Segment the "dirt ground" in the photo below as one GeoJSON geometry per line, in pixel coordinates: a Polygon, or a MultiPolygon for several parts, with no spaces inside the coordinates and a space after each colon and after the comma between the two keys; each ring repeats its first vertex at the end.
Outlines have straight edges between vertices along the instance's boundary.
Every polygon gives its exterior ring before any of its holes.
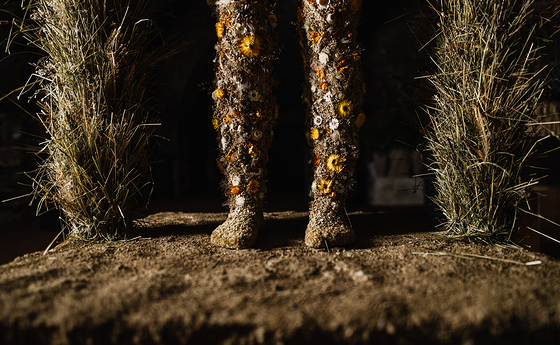
{"type": "Polygon", "coordinates": [[[259,344],[341,343],[410,344],[558,344],[560,340],[560,261],[543,254],[503,247],[449,242],[436,233],[433,219],[419,213],[393,214],[357,212],[350,215],[358,240],[354,246],[317,250],[305,247],[302,239],[308,217],[303,212],[267,213],[266,227],[253,249],[234,251],[211,246],[209,235],[215,226],[225,219],[226,213],[168,213],[153,214],[137,229],[132,240],[107,244],[64,243],[44,255],[40,252],[25,255],[0,267],[0,344],[183,344],[190,343],[259,344]]]}

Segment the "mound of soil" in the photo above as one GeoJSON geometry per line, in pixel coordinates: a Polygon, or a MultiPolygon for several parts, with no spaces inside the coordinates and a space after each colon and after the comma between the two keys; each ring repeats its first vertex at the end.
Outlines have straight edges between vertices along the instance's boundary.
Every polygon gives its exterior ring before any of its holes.
{"type": "Polygon", "coordinates": [[[41,252],[28,254],[0,267],[0,344],[134,344],[241,343],[245,344],[354,343],[397,344],[420,343],[443,344],[554,344],[560,339],[560,262],[543,254],[503,247],[449,242],[436,233],[432,219],[416,213],[404,214],[355,213],[350,215],[358,240],[354,246],[316,250],[305,247],[302,239],[308,217],[305,213],[284,212],[267,214],[266,226],[253,249],[235,251],[213,247],[208,234],[226,217],[225,213],[202,214],[161,213],[150,216],[140,223],[132,240],[107,244],[65,242],[45,254],[41,252]]]}

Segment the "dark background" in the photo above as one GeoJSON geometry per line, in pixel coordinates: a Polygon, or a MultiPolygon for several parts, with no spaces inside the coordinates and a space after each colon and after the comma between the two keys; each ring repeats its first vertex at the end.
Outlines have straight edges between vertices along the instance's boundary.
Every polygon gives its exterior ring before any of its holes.
{"type": "MultiPolygon", "coordinates": [[[[222,204],[225,200],[219,187],[222,176],[215,163],[217,152],[216,133],[211,126],[214,45],[216,41],[214,26],[216,20],[206,1],[161,0],[153,2],[152,17],[161,29],[163,37],[170,42],[187,42],[187,48],[158,65],[153,91],[158,101],[158,110],[161,120],[153,157],[154,192],[147,212],[168,211],[199,212],[225,212],[222,204]]],[[[374,152],[383,154],[399,146],[412,155],[423,141],[417,121],[425,117],[421,107],[429,103],[432,92],[425,79],[417,78],[430,72],[432,67],[428,56],[429,48],[421,49],[431,37],[435,18],[425,1],[406,0],[378,1],[365,0],[358,34],[363,50],[363,71],[367,89],[364,99],[364,110],[368,118],[360,133],[361,156],[356,173],[357,183],[348,200],[348,210],[368,208],[368,163],[372,162],[374,152]]],[[[274,69],[279,81],[277,92],[280,111],[270,152],[266,211],[307,210],[309,181],[308,148],[304,134],[304,110],[301,100],[303,79],[302,64],[295,27],[295,1],[280,1],[278,30],[282,48],[274,69]]],[[[35,154],[45,133],[32,114],[37,111],[29,92],[17,99],[18,91],[0,102],[0,199],[5,201],[31,192],[30,181],[22,172],[33,170],[38,163],[35,154]]],[[[39,242],[33,250],[43,249],[60,229],[57,210],[36,218],[36,206],[28,196],[0,203],[0,242],[15,243],[24,236],[28,244],[39,242]]],[[[18,36],[10,46],[10,55],[5,51],[13,17],[22,15],[20,0],[0,0],[0,98],[24,85],[33,71],[32,63],[42,56],[18,36]]],[[[558,46],[550,44],[546,49],[546,62],[553,66],[558,60],[558,46]]],[[[5,244],[5,251],[22,252],[5,244]]],[[[549,93],[555,97],[557,91],[549,93]]]]}

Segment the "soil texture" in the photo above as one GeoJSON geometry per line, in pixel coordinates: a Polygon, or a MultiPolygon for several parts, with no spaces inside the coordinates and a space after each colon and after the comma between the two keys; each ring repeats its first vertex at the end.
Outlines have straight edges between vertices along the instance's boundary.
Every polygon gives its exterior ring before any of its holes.
{"type": "Polygon", "coordinates": [[[356,243],[345,248],[309,249],[303,242],[308,214],[296,212],[266,213],[266,226],[252,249],[230,251],[210,244],[210,232],[225,219],[226,213],[186,213],[168,212],[151,215],[140,222],[130,240],[106,244],[64,242],[49,251],[26,254],[0,267],[0,344],[185,344],[212,343],[235,344],[363,344],[558,344],[560,340],[560,261],[543,254],[507,247],[449,242],[436,231],[434,220],[419,213],[394,214],[357,212],[349,215],[357,237],[356,243]]]}

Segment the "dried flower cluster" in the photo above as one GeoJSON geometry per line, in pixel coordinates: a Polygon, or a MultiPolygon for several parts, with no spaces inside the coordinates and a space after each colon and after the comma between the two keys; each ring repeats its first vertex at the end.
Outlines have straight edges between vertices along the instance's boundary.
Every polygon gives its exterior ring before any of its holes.
{"type": "Polygon", "coordinates": [[[306,236],[306,244],[315,247],[324,245],[326,239],[329,245],[344,244],[354,239],[346,219],[344,205],[347,194],[352,182],[352,177],[358,154],[358,143],[357,134],[366,117],[362,112],[362,96],[364,88],[360,68],[360,49],[356,41],[356,29],[361,2],[357,0],[301,0],[298,12],[298,24],[300,31],[300,39],[304,60],[304,71],[307,83],[304,88],[304,101],[307,111],[308,136],[311,147],[312,164],[314,168],[314,177],[311,191],[312,201],[309,227],[306,236]]]}
{"type": "Polygon", "coordinates": [[[229,198],[230,216],[224,225],[215,231],[212,238],[214,243],[222,246],[235,248],[249,246],[257,236],[256,218],[262,218],[262,204],[266,191],[266,165],[269,148],[273,134],[272,129],[278,114],[278,108],[273,92],[272,63],[277,45],[275,30],[276,22],[274,1],[245,1],[221,0],[215,2],[215,12],[217,17],[216,32],[218,39],[216,46],[217,55],[215,60],[216,72],[215,89],[213,96],[215,103],[213,124],[218,132],[218,141],[220,154],[219,165],[223,170],[226,178],[223,183],[225,194],[229,198]],[[248,228],[247,233],[234,239],[232,234],[240,225],[232,225],[233,219],[237,217],[236,223],[242,222],[241,228],[248,228]],[[247,219],[241,222],[239,213],[247,219]]]}

